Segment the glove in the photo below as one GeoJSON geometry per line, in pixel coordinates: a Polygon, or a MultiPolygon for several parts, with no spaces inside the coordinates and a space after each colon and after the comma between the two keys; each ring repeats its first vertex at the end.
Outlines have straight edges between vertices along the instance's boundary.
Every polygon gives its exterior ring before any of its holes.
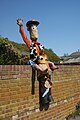
{"type": "Polygon", "coordinates": [[[17,22],[17,23],[19,26],[23,25],[23,20],[22,19],[18,19],[17,22]]]}

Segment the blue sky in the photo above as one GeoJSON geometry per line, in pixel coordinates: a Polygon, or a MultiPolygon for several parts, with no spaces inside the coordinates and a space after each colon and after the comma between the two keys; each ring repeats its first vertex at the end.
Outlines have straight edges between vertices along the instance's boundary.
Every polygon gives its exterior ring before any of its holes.
{"type": "Polygon", "coordinates": [[[33,18],[39,21],[40,23],[40,25],[38,27],[39,33],[39,37],[38,41],[42,44],[47,48],[51,48],[56,54],[60,56],[65,54],[64,53],[72,54],[70,53],[77,51],[79,48],[80,50],[80,0],[0,0],[0,35],[18,43],[24,43],[19,32],[19,28],[16,23],[16,21],[18,18],[22,18],[24,21],[24,28],[25,32],[29,38],[29,34],[27,30],[26,29],[26,22],[29,20],[33,19],[33,18]]]}

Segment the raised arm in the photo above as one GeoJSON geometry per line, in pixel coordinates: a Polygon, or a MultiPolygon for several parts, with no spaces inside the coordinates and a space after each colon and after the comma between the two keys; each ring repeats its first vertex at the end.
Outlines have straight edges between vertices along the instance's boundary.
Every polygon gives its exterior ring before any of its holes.
{"type": "Polygon", "coordinates": [[[18,19],[17,21],[17,25],[18,24],[20,28],[20,32],[22,37],[24,41],[28,47],[29,49],[30,47],[30,41],[26,35],[24,31],[23,22],[23,20],[22,19],[18,19]]]}

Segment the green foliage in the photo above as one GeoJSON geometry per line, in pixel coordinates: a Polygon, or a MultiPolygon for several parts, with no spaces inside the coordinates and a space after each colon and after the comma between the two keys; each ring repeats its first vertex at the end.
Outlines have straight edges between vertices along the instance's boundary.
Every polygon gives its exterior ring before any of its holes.
{"type": "Polygon", "coordinates": [[[14,64],[18,65],[19,64],[27,64],[27,62],[29,59],[29,54],[27,46],[23,44],[18,44],[14,42],[9,41],[8,39],[0,38],[0,64],[5,65],[14,64]]]}
{"type": "Polygon", "coordinates": [[[66,117],[66,120],[70,120],[70,118],[75,118],[76,116],[80,116],[80,102],[78,102],[76,106],[76,108],[75,112],[66,117]]]}
{"type": "MultiPolygon", "coordinates": [[[[29,59],[29,51],[28,47],[24,44],[19,44],[15,42],[13,42],[9,40],[7,39],[9,38],[6,38],[0,37],[0,64],[5,65],[7,65],[12,64],[10,65],[15,64],[15,65],[22,64],[27,64],[27,62],[29,59]]],[[[45,49],[45,52],[48,56],[49,60],[55,63],[59,63],[60,59],[59,58],[52,50],[53,49],[45,49]]]]}
{"type": "Polygon", "coordinates": [[[79,111],[80,114],[80,102],[78,102],[76,106],[76,110],[79,111]]]}
{"type": "Polygon", "coordinates": [[[49,49],[45,49],[45,54],[47,54],[49,61],[51,61],[55,63],[59,63],[60,62],[60,58],[52,51],[52,49],[47,50],[49,49]]]}

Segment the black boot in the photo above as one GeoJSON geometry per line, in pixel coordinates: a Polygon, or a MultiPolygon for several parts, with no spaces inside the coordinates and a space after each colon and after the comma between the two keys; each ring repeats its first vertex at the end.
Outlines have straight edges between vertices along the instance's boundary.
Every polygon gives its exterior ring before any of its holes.
{"type": "Polygon", "coordinates": [[[49,107],[49,102],[44,105],[44,110],[47,111],[49,107]]]}
{"type": "Polygon", "coordinates": [[[50,95],[49,94],[48,99],[49,102],[54,101],[53,97],[50,95]]]}

